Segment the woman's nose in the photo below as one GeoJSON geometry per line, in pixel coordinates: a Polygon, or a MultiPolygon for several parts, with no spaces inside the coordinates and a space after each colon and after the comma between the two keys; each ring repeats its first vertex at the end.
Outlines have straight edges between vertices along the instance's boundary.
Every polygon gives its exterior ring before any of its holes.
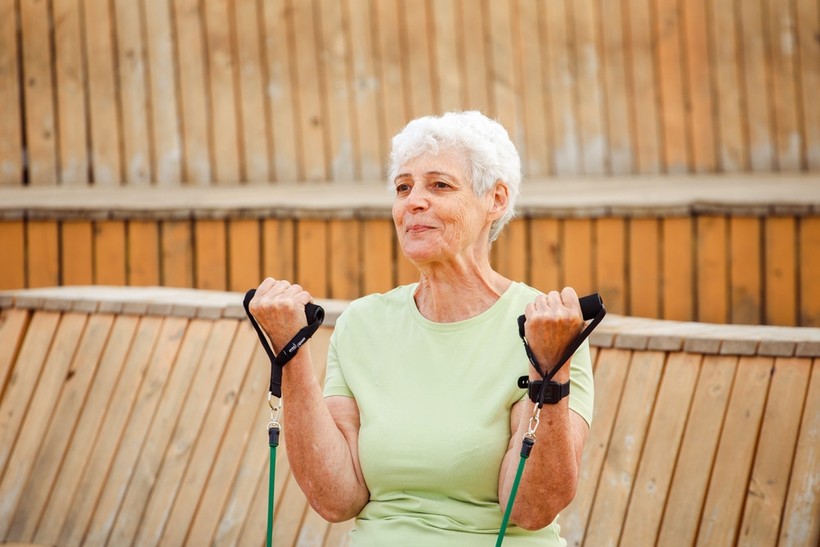
{"type": "Polygon", "coordinates": [[[422,185],[417,184],[412,187],[407,197],[407,208],[413,210],[421,210],[426,209],[429,205],[428,197],[422,185]]]}

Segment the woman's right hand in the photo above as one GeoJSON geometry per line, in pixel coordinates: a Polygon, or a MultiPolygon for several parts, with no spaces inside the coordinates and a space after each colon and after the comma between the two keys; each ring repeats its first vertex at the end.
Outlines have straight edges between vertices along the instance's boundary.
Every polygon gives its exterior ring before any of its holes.
{"type": "Polygon", "coordinates": [[[270,338],[274,352],[278,353],[297,333],[300,329],[306,326],[305,305],[309,303],[312,299],[311,295],[298,284],[292,284],[285,280],[278,280],[268,277],[258,287],[255,295],[248,305],[251,313],[270,338]]]}

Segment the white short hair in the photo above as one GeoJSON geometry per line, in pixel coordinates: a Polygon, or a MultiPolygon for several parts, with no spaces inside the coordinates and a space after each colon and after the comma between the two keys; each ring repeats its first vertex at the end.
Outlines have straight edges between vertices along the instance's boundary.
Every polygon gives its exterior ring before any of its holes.
{"type": "Polygon", "coordinates": [[[509,193],[508,207],[503,216],[494,222],[490,230],[490,241],[494,241],[508,222],[513,218],[521,180],[521,168],[520,157],[505,128],[500,124],[477,111],[449,112],[439,116],[424,116],[411,121],[392,139],[388,175],[391,188],[400,167],[409,161],[425,153],[436,155],[442,150],[454,149],[463,152],[467,157],[473,191],[479,197],[494,187],[495,183],[500,180],[508,187],[509,193]]]}

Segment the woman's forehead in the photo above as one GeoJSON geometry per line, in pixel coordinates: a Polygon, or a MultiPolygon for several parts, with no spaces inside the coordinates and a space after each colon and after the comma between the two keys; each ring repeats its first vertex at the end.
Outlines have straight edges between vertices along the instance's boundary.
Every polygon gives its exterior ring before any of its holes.
{"type": "Polygon", "coordinates": [[[442,174],[449,175],[464,180],[469,178],[467,169],[469,164],[466,154],[460,151],[451,149],[447,149],[434,153],[427,152],[414,157],[402,164],[398,170],[397,177],[408,176],[415,176],[429,174],[442,174]]]}

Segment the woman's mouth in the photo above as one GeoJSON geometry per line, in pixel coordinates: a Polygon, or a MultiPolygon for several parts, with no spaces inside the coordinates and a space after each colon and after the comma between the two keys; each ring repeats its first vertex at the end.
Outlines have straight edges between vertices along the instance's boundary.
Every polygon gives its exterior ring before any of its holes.
{"type": "Polygon", "coordinates": [[[411,233],[420,233],[428,231],[434,228],[431,226],[419,224],[408,225],[406,232],[411,233]]]}

